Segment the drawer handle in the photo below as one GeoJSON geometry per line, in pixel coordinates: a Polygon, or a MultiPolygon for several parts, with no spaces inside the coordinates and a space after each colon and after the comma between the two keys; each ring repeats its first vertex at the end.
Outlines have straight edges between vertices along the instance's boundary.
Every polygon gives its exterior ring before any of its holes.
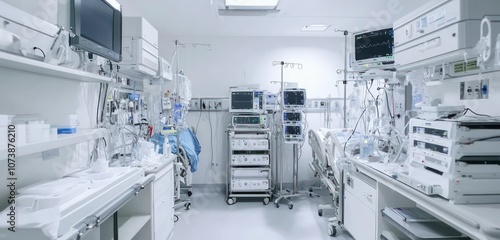
{"type": "Polygon", "coordinates": [[[364,195],[365,197],[369,198],[373,198],[373,195],[372,194],[368,194],[365,190],[364,195]]]}

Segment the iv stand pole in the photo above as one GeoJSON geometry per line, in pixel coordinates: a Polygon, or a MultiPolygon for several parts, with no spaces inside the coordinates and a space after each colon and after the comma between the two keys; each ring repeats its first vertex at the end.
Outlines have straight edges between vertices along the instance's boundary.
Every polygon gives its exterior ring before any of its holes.
{"type": "Polygon", "coordinates": [[[348,48],[347,50],[348,38],[347,40],[348,35],[348,31],[347,30],[343,31],[343,32],[345,39],[345,43],[344,62],[344,77],[343,81],[344,89],[344,104],[343,108],[344,112],[343,127],[345,130],[347,127],[347,70],[348,58],[347,54],[348,48]]]}
{"type": "MultiPolygon", "coordinates": [[[[277,198],[274,202],[275,207],[279,209],[279,201],[286,200],[288,204],[288,207],[291,211],[293,208],[293,203],[290,199],[294,197],[298,197],[308,195],[311,197],[319,195],[309,192],[311,191],[305,192],[298,192],[298,160],[299,162],[298,155],[298,143],[294,143],[293,146],[292,159],[293,157],[293,187],[292,191],[287,190],[286,189],[287,193],[282,193],[283,181],[284,176],[283,165],[283,158],[277,159],[276,162],[280,162],[281,173],[280,191],[276,194],[277,198]]],[[[281,92],[280,115],[284,114],[283,113],[284,107],[283,95],[284,87],[284,72],[285,62],[281,61],[279,64],[281,65],[281,87],[280,92],[281,92]]],[[[283,127],[283,118],[281,115],[280,120],[280,129],[284,128],[283,127]]],[[[276,139],[281,139],[283,142],[282,138],[277,137],[276,139]]]]}

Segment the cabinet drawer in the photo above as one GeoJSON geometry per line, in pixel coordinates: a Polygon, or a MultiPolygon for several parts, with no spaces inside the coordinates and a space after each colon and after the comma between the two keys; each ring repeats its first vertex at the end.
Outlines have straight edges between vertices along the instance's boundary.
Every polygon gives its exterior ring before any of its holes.
{"type": "Polygon", "coordinates": [[[344,205],[344,226],[347,231],[357,240],[369,240],[376,239],[376,216],[375,211],[373,211],[369,208],[351,193],[346,191],[344,198],[345,198],[344,205]]]}
{"type": "Polygon", "coordinates": [[[368,177],[363,174],[347,174],[345,182],[345,190],[349,192],[358,199],[370,209],[375,212],[377,208],[377,200],[376,181],[368,177]]]}
{"type": "Polygon", "coordinates": [[[167,197],[161,200],[155,207],[153,219],[154,229],[154,239],[166,240],[172,231],[174,223],[173,220],[174,211],[173,206],[174,208],[173,196],[169,197],[167,197]]]}
{"type": "Polygon", "coordinates": [[[153,182],[153,191],[154,201],[161,201],[168,192],[169,192],[170,188],[173,188],[174,183],[173,182],[173,171],[171,170],[164,175],[160,177],[153,182]]]}

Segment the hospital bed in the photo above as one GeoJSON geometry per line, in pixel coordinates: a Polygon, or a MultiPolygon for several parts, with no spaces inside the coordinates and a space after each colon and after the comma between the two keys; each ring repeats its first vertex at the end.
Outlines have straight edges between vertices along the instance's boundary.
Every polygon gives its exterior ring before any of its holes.
{"type": "Polygon", "coordinates": [[[308,142],[312,149],[313,159],[310,166],[316,177],[319,177],[323,186],[325,186],[332,195],[332,203],[330,204],[318,206],[318,213],[321,217],[323,214],[323,210],[331,209],[335,211],[335,217],[328,219],[328,232],[330,236],[335,236],[337,231],[335,226],[335,222],[342,223],[343,198],[343,173],[345,154],[344,145],[352,134],[352,131],[340,129],[329,129],[324,128],[317,130],[310,130],[308,133],[308,142]]]}

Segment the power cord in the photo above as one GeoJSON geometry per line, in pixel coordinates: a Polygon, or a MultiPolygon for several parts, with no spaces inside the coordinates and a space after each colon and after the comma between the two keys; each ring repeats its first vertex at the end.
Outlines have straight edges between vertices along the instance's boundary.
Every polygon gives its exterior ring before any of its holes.
{"type": "Polygon", "coordinates": [[[34,48],[33,46],[33,50],[39,50],[43,55],[44,60],[46,57],[45,52],[40,48],[35,46],[34,48]]]}
{"type": "Polygon", "coordinates": [[[470,108],[466,108],[464,111],[463,115],[465,115],[469,112],[473,113],[475,115],[484,117],[488,117],[492,118],[490,117],[492,116],[484,114],[480,114],[475,112],[471,109],[470,108]]]}
{"type": "Polygon", "coordinates": [[[474,141],[467,142],[463,142],[460,144],[466,145],[470,145],[476,142],[485,141],[489,140],[496,139],[500,138],[500,136],[493,136],[491,137],[483,138],[472,140],[474,141]]]}

